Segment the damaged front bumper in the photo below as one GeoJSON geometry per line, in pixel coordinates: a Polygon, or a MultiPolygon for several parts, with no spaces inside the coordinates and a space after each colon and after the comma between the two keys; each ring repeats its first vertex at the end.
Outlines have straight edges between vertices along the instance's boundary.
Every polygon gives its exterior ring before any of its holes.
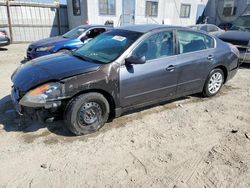
{"type": "Polygon", "coordinates": [[[50,118],[61,116],[61,115],[63,112],[63,102],[61,101],[55,101],[46,103],[43,105],[39,107],[31,107],[23,106],[20,104],[20,100],[21,100],[19,92],[13,87],[11,91],[11,98],[16,111],[17,111],[18,114],[22,116],[25,116],[33,120],[37,120],[41,122],[43,122],[50,118]]]}

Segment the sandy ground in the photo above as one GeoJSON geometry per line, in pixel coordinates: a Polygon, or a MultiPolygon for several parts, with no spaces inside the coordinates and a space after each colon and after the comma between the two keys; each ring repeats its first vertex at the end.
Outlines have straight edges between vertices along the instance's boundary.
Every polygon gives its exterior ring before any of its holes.
{"type": "Polygon", "coordinates": [[[191,96],[150,108],[118,118],[107,124],[98,132],[88,136],[74,137],[63,127],[63,122],[43,124],[35,122],[28,122],[19,127],[19,118],[15,113],[11,104],[9,95],[11,83],[10,76],[23,58],[27,44],[10,45],[6,50],[0,50],[0,187],[176,187],[228,187],[250,187],[250,66],[246,65],[240,69],[236,77],[225,85],[219,95],[209,99],[198,96],[191,96]]]}

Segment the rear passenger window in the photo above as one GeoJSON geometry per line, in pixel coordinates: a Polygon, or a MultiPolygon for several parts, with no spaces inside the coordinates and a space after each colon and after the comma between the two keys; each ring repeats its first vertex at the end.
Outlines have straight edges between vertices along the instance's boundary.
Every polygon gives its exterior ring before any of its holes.
{"type": "Polygon", "coordinates": [[[133,53],[133,55],[140,57],[145,56],[146,58],[146,60],[151,60],[169,56],[174,55],[174,46],[173,33],[171,32],[161,32],[151,36],[143,42],[137,47],[133,53]]]}
{"type": "Polygon", "coordinates": [[[213,39],[204,34],[188,31],[178,31],[177,33],[179,45],[179,50],[180,54],[185,53],[198,51],[213,47],[213,39]]]}
{"type": "Polygon", "coordinates": [[[212,37],[208,36],[206,36],[206,44],[207,48],[214,48],[214,39],[212,37]]]}

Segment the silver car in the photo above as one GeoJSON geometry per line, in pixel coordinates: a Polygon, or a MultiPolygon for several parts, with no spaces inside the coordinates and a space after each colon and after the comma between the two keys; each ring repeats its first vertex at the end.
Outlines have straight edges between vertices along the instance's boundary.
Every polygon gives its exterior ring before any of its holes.
{"type": "Polygon", "coordinates": [[[217,36],[225,32],[225,31],[221,29],[215,25],[211,24],[196,24],[198,25],[188,26],[191,28],[197,30],[201,30],[206,32],[212,35],[217,36]]]}

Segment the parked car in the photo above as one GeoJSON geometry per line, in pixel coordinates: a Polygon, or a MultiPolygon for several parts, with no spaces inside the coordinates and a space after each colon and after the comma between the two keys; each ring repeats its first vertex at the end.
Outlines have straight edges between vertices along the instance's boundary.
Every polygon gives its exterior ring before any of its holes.
{"type": "Polygon", "coordinates": [[[232,27],[226,32],[218,36],[220,39],[224,41],[232,44],[236,46],[240,52],[240,60],[241,62],[250,63],[250,15],[244,15],[242,16],[241,16],[232,23],[232,27]]]}
{"type": "Polygon", "coordinates": [[[10,38],[8,36],[6,31],[4,30],[0,30],[0,47],[9,45],[10,43],[10,38]]]}
{"type": "Polygon", "coordinates": [[[61,36],[54,37],[40,40],[31,44],[28,48],[27,51],[27,59],[33,59],[41,56],[48,55],[53,53],[62,52],[73,50],[78,48],[100,34],[112,28],[110,26],[98,25],[83,25],[77,27],[73,29],[61,36]]]}
{"type": "Polygon", "coordinates": [[[188,26],[191,28],[197,30],[201,30],[206,32],[212,35],[215,35],[216,36],[221,34],[225,32],[225,31],[221,29],[215,25],[211,24],[196,24],[198,25],[188,26]]]}
{"type": "Polygon", "coordinates": [[[225,82],[233,78],[238,69],[238,51],[235,47],[205,33],[182,27],[173,27],[161,25],[137,25],[118,28],[100,35],[72,53],[59,53],[35,59],[23,65],[15,71],[11,78],[13,83],[12,92],[12,98],[18,113],[44,120],[52,117],[63,116],[67,127],[73,134],[80,135],[90,133],[99,129],[105,124],[109,117],[117,117],[129,110],[196,93],[201,93],[205,96],[210,97],[217,94],[225,82]]]}

